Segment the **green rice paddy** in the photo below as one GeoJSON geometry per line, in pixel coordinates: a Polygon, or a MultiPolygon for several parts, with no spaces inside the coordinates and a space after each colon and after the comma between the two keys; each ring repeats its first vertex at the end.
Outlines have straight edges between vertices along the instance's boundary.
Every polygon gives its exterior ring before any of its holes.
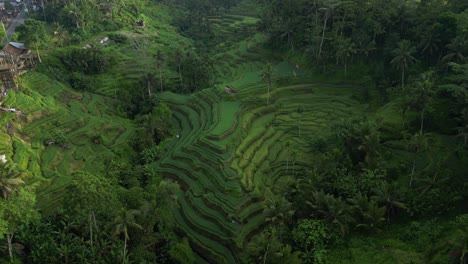
{"type": "Polygon", "coordinates": [[[20,93],[10,92],[3,105],[16,108],[26,116],[21,118],[13,113],[2,112],[3,120],[15,120],[16,127],[12,136],[5,133],[0,133],[0,150],[21,169],[30,173],[31,181],[35,183],[38,188],[40,208],[47,212],[53,212],[58,207],[65,192],[64,188],[70,180],[73,171],[83,170],[95,173],[105,171],[105,162],[118,157],[126,157],[120,154],[130,149],[128,142],[129,137],[134,133],[135,128],[131,121],[109,114],[116,103],[111,98],[94,94],[81,94],[56,81],[51,80],[46,76],[39,73],[29,73],[23,77],[25,91],[20,93]],[[55,143],[61,136],[63,141],[55,143]]]}

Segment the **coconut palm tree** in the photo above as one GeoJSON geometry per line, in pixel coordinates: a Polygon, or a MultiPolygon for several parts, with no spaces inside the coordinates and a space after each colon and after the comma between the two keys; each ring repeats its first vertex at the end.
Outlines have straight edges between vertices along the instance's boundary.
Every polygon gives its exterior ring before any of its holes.
{"type": "Polygon", "coordinates": [[[367,163],[369,169],[375,169],[377,165],[377,158],[379,157],[380,139],[380,133],[377,132],[377,130],[372,130],[369,134],[365,135],[362,139],[362,143],[361,144],[358,148],[359,150],[363,150],[366,154],[365,158],[365,162],[367,163]]]}
{"type": "Polygon", "coordinates": [[[432,160],[432,157],[430,163],[422,170],[421,177],[413,179],[416,185],[415,189],[420,196],[424,195],[428,191],[433,188],[442,187],[444,183],[450,180],[451,176],[451,171],[443,166],[447,160],[446,156],[445,158],[439,158],[436,160],[432,160]]]}
{"type": "Polygon", "coordinates": [[[411,55],[417,51],[410,41],[406,40],[403,40],[398,43],[398,47],[395,49],[393,51],[395,57],[392,59],[390,63],[396,68],[401,70],[402,74],[401,75],[401,85],[403,88],[404,84],[405,74],[405,70],[412,64],[416,62],[416,59],[411,55]]]}
{"type": "Polygon", "coordinates": [[[317,56],[317,60],[320,61],[321,57],[322,49],[325,37],[325,33],[327,28],[327,25],[328,21],[333,14],[335,9],[339,4],[339,2],[334,0],[326,0],[325,3],[325,7],[318,8],[318,11],[322,11],[324,13],[323,18],[323,26],[321,39],[317,56]]]}
{"type": "Polygon", "coordinates": [[[411,89],[414,95],[414,98],[412,104],[420,110],[420,133],[423,133],[424,121],[424,117],[425,111],[428,106],[432,100],[432,96],[436,93],[433,90],[434,85],[432,81],[433,72],[429,70],[428,72],[422,73],[417,81],[413,83],[411,89]]]}
{"type": "Polygon", "coordinates": [[[128,233],[128,229],[131,228],[139,229],[143,229],[135,220],[135,216],[139,214],[139,211],[133,209],[129,210],[125,208],[122,208],[119,213],[114,219],[113,223],[114,227],[114,231],[113,234],[116,235],[124,235],[123,261],[122,263],[125,263],[127,250],[127,241],[131,239],[130,238],[128,233]]]}
{"type": "Polygon", "coordinates": [[[285,223],[289,222],[294,212],[293,208],[291,203],[286,200],[286,198],[277,196],[274,196],[269,198],[265,201],[263,213],[266,217],[265,220],[273,225],[277,228],[285,223]]]}
{"type": "Polygon", "coordinates": [[[428,145],[428,134],[423,134],[422,132],[418,132],[412,136],[408,145],[408,149],[412,152],[414,153],[413,163],[412,168],[409,185],[411,189],[414,176],[416,164],[416,160],[418,153],[427,149],[428,145]]]}
{"type": "Polygon", "coordinates": [[[407,206],[402,202],[402,197],[401,188],[397,182],[387,183],[389,182],[385,182],[378,188],[373,189],[374,194],[371,198],[381,205],[386,207],[387,222],[391,221],[390,220],[390,216],[396,214],[398,209],[407,209],[407,206]]]}
{"type": "Polygon", "coordinates": [[[351,208],[346,202],[339,198],[335,198],[333,195],[327,194],[322,191],[316,191],[311,194],[311,200],[306,202],[314,211],[312,217],[318,217],[322,219],[325,219],[330,226],[338,228],[338,229],[343,236],[348,232],[349,224],[355,221],[351,214],[351,208]]]}
{"type": "Polygon", "coordinates": [[[183,88],[183,83],[181,67],[183,62],[185,58],[185,54],[182,49],[179,48],[174,51],[174,58],[176,63],[178,67],[179,78],[181,89],[183,88]]]}
{"type": "Polygon", "coordinates": [[[467,146],[468,130],[468,123],[467,121],[463,127],[463,125],[456,128],[458,132],[457,137],[463,137],[464,141],[464,145],[465,147],[467,146]]]}
{"type": "Polygon", "coordinates": [[[370,231],[379,231],[378,226],[381,222],[385,221],[385,207],[379,207],[373,200],[369,200],[368,196],[359,192],[353,197],[347,200],[354,210],[354,212],[357,217],[355,218],[357,222],[356,227],[364,229],[370,231]]]}
{"type": "Polygon", "coordinates": [[[449,53],[445,55],[442,59],[443,62],[452,62],[465,63],[467,60],[466,56],[465,56],[468,52],[468,42],[465,37],[460,35],[454,38],[451,43],[446,45],[446,46],[450,51],[449,53]]]}
{"type": "Polygon", "coordinates": [[[356,47],[355,49],[356,46],[352,41],[351,39],[343,39],[339,44],[336,53],[337,60],[341,59],[343,63],[345,76],[347,76],[347,61],[349,57],[350,57],[357,52],[356,47]]]}
{"type": "Polygon", "coordinates": [[[165,63],[166,58],[164,54],[159,50],[155,56],[157,69],[159,70],[160,88],[162,93],[163,91],[163,84],[162,73],[162,69],[165,63]]]}
{"type": "Polygon", "coordinates": [[[269,104],[270,92],[272,81],[273,71],[273,67],[271,62],[268,62],[265,66],[265,68],[261,75],[262,79],[262,80],[266,81],[268,85],[267,98],[267,105],[269,104]]]}

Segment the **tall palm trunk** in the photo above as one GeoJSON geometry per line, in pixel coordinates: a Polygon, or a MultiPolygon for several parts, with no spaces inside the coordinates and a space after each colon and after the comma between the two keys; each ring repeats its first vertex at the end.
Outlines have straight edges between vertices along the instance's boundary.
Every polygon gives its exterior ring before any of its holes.
{"type": "Polygon", "coordinates": [[[321,42],[319,48],[317,59],[320,59],[322,48],[324,40],[324,37],[326,29],[328,18],[328,10],[326,10],[325,13],[324,25],[322,35],[321,42]]]}
{"type": "Polygon", "coordinates": [[[345,77],[347,76],[347,58],[345,57],[344,65],[345,77]]]}
{"type": "Polygon", "coordinates": [[[415,169],[416,159],[416,155],[413,160],[412,170],[409,183],[409,186],[411,189],[412,185],[412,184],[414,176],[415,169]]]}
{"type": "Polygon", "coordinates": [[[343,33],[344,23],[347,13],[345,12],[343,16],[342,23],[340,31],[340,39],[342,37],[343,33]]]}
{"type": "Polygon", "coordinates": [[[43,63],[42,62],[39,51],[37,42],[35,46],[36,46],[36,52],[38,56],[39,63],[43,63]]]}
{"type": "Polygon", "coordinates": [[[125,236],[124,242],[123,255],[123,259],[122,263],[125,264],[126,256],[127,239],[127,236],[125,236]]]}
{"type": "Polygon", "coordinates": [[[404,77],[405,69],[406,68],[402,67],[402,74],[401,85],[402,89],[404,85],[404,77]]]}
{"type": "Polygon", "coordinates": [[[163,87],[162,74],[162,70],[160,66],[159,70],[160,80],[160,87],[162,93],[163,91],[163,87]]]}
{"type": "Polygon", "coordinates": [[[268,86],[267,101],[267,105],[269,105],[270,92],[271,82],[271,77],[269,77],[268,80],[268,86]]]}
{"type": "Polygon", "coordinates": [[[406,108],[407,109],[405,106],[402,112],[402,120],[403,118],[402,123],[402,127],[404,130],[405,126],[405,118],[406,114],[405,116],[406,112],[406,108]]]}
{"type": "Polygon", "coordinates": [[[181,66],[179,63],[178,68],[179,72],[179,76],[181,87],[182,89],[183,85],[183,82],[181,72],[181,66]]]}
{"type": "Polygon", "coordinates": [[[421,113],[421,120],[420,127],[420,131],[421,135],[423,133],[424,119],[424,108],[422,108],[421,113]]]}
{"type": "Polygon", "coordinates": [[[9,234],[5,235],[7,236],[8,249],[10,260],[13,261],[12,243],[12,241],[14,234],[9,234]]]}
{"type": "Polygon", "coordinates": [[[269,247],[270,247],[271,240],[268,241],[270,242],[268,242],[266,250],[263,257],[263,264],[265,264],[267,259],[269,247]]]}
{"type": "Polygon", "coordinates": [[[92,218],[92,214],[90,214],[89,217],[89,224],[90,240],[91,248],[93,248],[93,230],[92,225],[93,223],[92,218]]]}
{"type": "Polygon", "coordinates": [[[151,97],[152,96],[151,89],[151,83],[149,79],[149,77],[147,81],[148,96],[151,97]]]}

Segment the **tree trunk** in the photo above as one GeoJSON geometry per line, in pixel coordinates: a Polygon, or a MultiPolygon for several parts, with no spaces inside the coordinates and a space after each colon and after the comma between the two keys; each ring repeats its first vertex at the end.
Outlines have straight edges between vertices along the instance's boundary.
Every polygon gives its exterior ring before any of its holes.
{"type": "Polygon", "coordinates": [[[123,259],[122,263],[125,264],[126,256],[127,239],[127,236],[125,236],[124,243],[123,255],[123,259]]]}
{"type": "Polygon", "coordinates": [[[347,13],[345,12],[343,16],[342,23],[340,31],[340,39],[342,37],[343,33],[344,23],[346,16],[347,13]]]}
{"type": "Polygon", "coordinates": [[[162,93],[163,91],[163,87],[162,74],[162,70],[160,66],[159,70],[160,80],[160,87],[162,93]]]}
{"type": "Polygon", "coordinates": [[[90,236],[90,240],[91,248],[93,248],[93,237],[92,222],[92,214],[90,214],[89,217],[89,226],[90,236]]]}
{"type": "Polygon", "coordinates": [[[179,72],[179,76],[181,87],[182,89],[183,85],[183,82],[181,72],[181,66],[179,63],[178,68],[179,72]]]}
{"type": "Polygon", "coordinates": [[[267,105],[269,105],[270,90],[271,82],[271,77],[269,77],[268,80],[268,85],[267,100],[267,105]]]}
{"type": "Polygon", "coordinates": [[[326,10],[325,13],[325,17],[323,30],[322,35],[321,42],[319,47],[318,56],[317,54],[317,59],[320,60],[321,53],[324,40],[325,30],[326,32],[326,27],[328,19],[328,10],[326,10]]]}
{"type": "Polygon", "coordinates": [[[409,186],[411,189],[413,180],[415,170],[416,158],[416,156],[415,156],[413,161],[412,172],[410,178],[409,186]]]}
{"type": "Polygon", "coordinates": [[[148,78],[147,82],[148,96],[151,97],[152,96],[151,89],[151,84],[149,79],[148,78]]]}
{"type": "Polygon", "coordinates": [[[403,118],[402,123],[402,127],[404,130],[405,126],[405,120],[406,108],[406,106],[402,112],[402,120],[403,118]]]}
{"type": "Polygon", "coordinates": [[[424,107],[421,111],[421,120],[420,131],[421,135],[423,133],[424,119],[424,107]]]}
{"type": "Polygon", "coordinates": [[[11,262],[12,261],[13,261],[12,243],[12,241],[14,234],[7,234],[6,237],[7,235],[8,250],[11,262]]]}
{"type": "Polygon", "coordinates": [[[347,58],[345,58],[344,64],[345,78],[347,75],[347,58]]]}
{"type": "Polygon", "coordinates": [[[404,83],[404,74],[405,70],[403,66],[402,71],[402,75],[401,86],[403,89],[404,83]]]}
{"type": "Polygon", "coordinates": [[[268,252],[270,245],[271,240],[270,239],[267,245],[267,247],[264,254],[263,259],[263,264],[267,263],[266,262],[267,257],[268,253],[268,252]]]}
{"type": "Polygon", "coordinates": [[[42,62],[39,52],[38,48],[38,44],[36,44],[36,50],[38,57],[39,63],[43,63],[42,62]]]}

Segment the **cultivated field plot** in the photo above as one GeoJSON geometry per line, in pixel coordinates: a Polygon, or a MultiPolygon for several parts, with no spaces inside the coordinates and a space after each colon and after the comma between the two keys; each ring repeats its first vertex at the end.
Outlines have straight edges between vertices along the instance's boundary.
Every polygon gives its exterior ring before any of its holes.
{"type": "Polygon", "coordinates": [[[174,136],[169,153],[155,167],[163,175],[173,179],[181,184],[183,191],[179,196],[180,209],[175,214],[181,229],[190,239],[193,248],[199,255],[201,261],[212,263],[235,263],[240,252],[248,241],[266,225],[263,213],[263,197],[266,188],[273,188],[279,179],[304,175],[307,171],[312,139],[330,133],[330,127],[357,112],[364,111],[357,101],[352,99],[354,87],[308,84],[309,83],[273,88],[270,94],[270,105],[266,101],[266,84],[259,83],[248,88],[248,96],[237,95],[231,96],[218,89],[206,89],[190,96],[163,93],[160,98],[168,104],[173,112],[173,122],[179,137],[174,136]]]}
{"type": "Polygon", "coordinates": [[[21,111],[25,115],[22,122],[14,122],[22,126],[16,128],[13,137],[2,142],[7,156],[12,158],[21,169],[26,169],[32,173],[30,181],[39,182],[40,208],[46,210],[56,208],[64,193],[73,171],[82,170],[101,174],[105,172],[105,162],[113,159],[130,148],[128,142],[134,131],[134,125],[128,120],[117,117],[112,113],[115,103],[111,98],[88,93],[78,93],[58,82],[50,79],[46,76],[38,73],[28,73],[24,78],[25,91],[18,93],[11,92],[3,104],[21,111]]]}

